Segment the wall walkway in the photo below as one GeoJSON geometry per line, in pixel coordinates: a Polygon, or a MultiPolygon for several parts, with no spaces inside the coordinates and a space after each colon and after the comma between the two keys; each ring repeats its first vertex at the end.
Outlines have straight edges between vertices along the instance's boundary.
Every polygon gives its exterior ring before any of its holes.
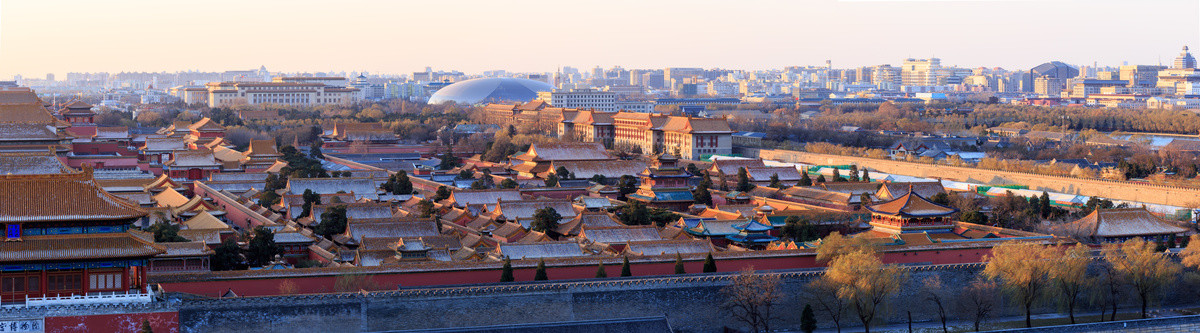
{"type": "Polygon", "coordinates": [[[744,155],[785,162],[825,165],[835,165],[854,164],[875,171],[894,174],[996,185],[1020,184],[1029,186],[1031,190],[1036,190],[1141,202],[1187,207],[1200,202],[1200,188],[1183,187],[1143,184],[1121,181],[1040,175],[1036,174],[951,166],[848,156],[821,154],[785,150],[745,149],[744,155]]]}

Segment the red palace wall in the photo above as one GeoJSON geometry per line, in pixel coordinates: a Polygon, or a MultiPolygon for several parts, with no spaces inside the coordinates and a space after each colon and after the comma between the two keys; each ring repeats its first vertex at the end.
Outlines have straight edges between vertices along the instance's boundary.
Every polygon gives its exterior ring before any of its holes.
{"type": "Polygon", "coordinates": [[[412,183],[414,190],[419,190],[431,192],[435,192],[439,187],[446,186],[443,184],[424,179],[416,177],[409,177],[411,183],[412,183]]]}
{"type": "Polygon", "coordinates": [[[125,144],[121,144],[117,142],[111,142],[103,141],[101,142],[80,142],[72,143],[72,151],[78,154],[89,154],[93,155],[105,153],[114,153],[123,156],[138,156],[137,152],[129,150],[125,144]]]}
{"type": "Polygon", "coordinates": [[[201,138],[217,138],[224,137],[225,135],[224,131],[202,132],[192,131],[191,134],[201,138]]]}
{"type": "MultiPolygon", "coordinates": [[[[323,152],[328,153],[420,153],[422,157],[428,158],[437,156],[442,147],[440,146],[424,146],[406,145],[402,146],[394,145],[369,145],[358,150],[352,149],[348,142],[326,142],[322,147],[323,152]]],[[[465,147],[455,147],[454,152],[455,157],[468,158],[480,152],[461,151],[465,147]]]]}
{"type": "Polygon", "coordinates": [[[542,197],[542,196],[553,199],[564,199],[569,200],[579,196],[588,195],[586,188],[569,188],[541,188],[519,189],[520,193],[523,195],[527,195],[535,197],[542,197]]]}
{"type": "Polygon", "coordinates": [[[250,209],[234,201],[223,199],[223,196],[210,193],[203,187],[195,185],[195,182],[187,182],[186,184],[193,192],[197,196],[212,199],[213,203],[224,210],[226,213],[226,219],[231,223],[236,225],[244,230],[251,230],[255,227],[261,225],[260,218],[252,217],[248,211],[250,209]],[[235,206],[241,206],[246,210],[234,208],[235,206]]]}
{"type": "Polygon", "coordinates": [[[96,169],[141,169],[141,163],[134,157],[124,157],[110,156],[108,157],[69,157],[65,159],[64,163],[74,168],[80,168],[84,165],[89,165],[96,169]]]}
{"type": "MultiPolygon", "coordinates": [[[[166,291],[191,293],[206,296],[219,296],[231,289],[240,296],[280,295],[280,286],[286,281],[295,286],[296,293],[318,293],[335,292],[334,285],[339,274],[352,274],[361,270],[312,269],[288,272],[241,272],[231,273],[217,272],[210,276],[189,277],[181,275],[150,277],[151,283],[160,283],[166,291]]],[[[445,266],[431,267],[429,271],[415,272],[373,272],[362,270],[380,290],[390,290],[400,287],[497,283],[501,274],[500,263],[488,267],[458,270],[445,266]]],[[[717,254],[716,264],[720,272],[734,272],[752,266],[757,270],[769,270],[811,268],[824,266],[815,262],[815,254],[811,250],[799,252],[795,255],[729,257],[717,254]]],[[[890,252],[883,255],[884,262],[902,264],[951,264],[980,262],[990,252],[989,248],[972,249],[946,249],[922,251],[890,252]]],[[[597,267],[596,261],[575,260],[569,263],[548,262],[547,274],[553,280],[584,279],[594,278],[597,267]]],[[[674,274],[674,256],[631,261],[631,272],[636,276],[669,275],[674,274]]],[[[536,261],[514,261],[514,275],[517,281],[530,281],[534,278],[536,261]]],[[[685,270],[690,273],[702,272],[703,256],[685,259],[685,270]]],[[[621,258],[611,258],[604,263],[609,277],[620,276],[621,258]]]]}
{"type": "Polygon", "coordinates": [[[135,313],[81,316],[57,317],[45,317],[45,332],[49,333],[68,332],[140,332],[143,320],[149,322],[154,333],[174,333],[179,332],[178,312],[151,312],[149,313],[135,313]]]}

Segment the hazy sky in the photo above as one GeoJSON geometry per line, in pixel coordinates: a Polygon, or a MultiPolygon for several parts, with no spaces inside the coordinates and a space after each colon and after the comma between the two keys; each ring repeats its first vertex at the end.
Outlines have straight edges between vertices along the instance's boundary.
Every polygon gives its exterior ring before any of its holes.
{"type": "Polygon", "coordinates": [[[830,58],[836,68],[899,62],[908,57],[940,57],[945,65],[1027,68],[1052,59],[1077,64],[1119,65],[1123,61],[1144,64],[1169,63],[1185,43],[1200,50],[1200,0],[891,1],[781,0],[702,0],[518,1],[474,0],[370,1],[362,0],[282,1],[236,0],[171,1],[163,0],[0,0],[0,79],[17,74],[39,78],[47,73],[253,69],[263,65],[274,71],[362,70],[383,73],[406,73],[429,67],[476,72],[495,69],[518,71],[553,71],[557,66],[649,68],[684,66],[756,69],[822,64],[830,58]]]}

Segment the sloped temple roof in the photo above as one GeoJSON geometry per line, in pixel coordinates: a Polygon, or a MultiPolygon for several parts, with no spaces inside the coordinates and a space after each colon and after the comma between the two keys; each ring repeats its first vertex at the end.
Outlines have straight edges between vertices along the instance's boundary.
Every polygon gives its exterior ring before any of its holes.
{"type": "Polygon", "coordinates": [[[945,216],[957,212],[957,209],[940,205],[932,202],[925,198],[911,191],[902,196],[893,200],[869,206],[869,210],[876,213],[890,215],[896,215],[908,217],[924,217],[945,216]]]}
{"type": "Polygon", "coordinates": [[[37,222],[135,219],[147,215],[145,211],[123,199],[110,194],[94,183],[91,168],[85,168],[84,172],[63,174],[27,175],[0,175],[0,222],[37,222]]]}
{"type": "Polygon", "coordinates": [[[1178,234],[1186,232],[1187,229],[1173,224],[1155,216],[1143,208],[1130,208],[1126,209],[1097,209],[1090,214],[1080,219],[1062,226],[1058,229],[1066,231],[1077,231],[1088,236],[1101,237],[1120,237],[1154,235],[1178,234]]]}

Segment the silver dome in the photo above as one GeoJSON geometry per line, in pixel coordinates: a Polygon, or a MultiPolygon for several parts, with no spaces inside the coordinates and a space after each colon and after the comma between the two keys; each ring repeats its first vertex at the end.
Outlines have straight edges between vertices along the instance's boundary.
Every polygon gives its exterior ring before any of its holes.
{"type": "Polygon", "coordinates": [[[553,86],[544,82],[520,78],[478,78],[459,82],[449,85],[435,92],[429,99],[429,104],[440,104],[448,101],[469,105],[485,103],[510,102],[526,102],[537,98],[538,92],[553,91],[553,86]]]}

